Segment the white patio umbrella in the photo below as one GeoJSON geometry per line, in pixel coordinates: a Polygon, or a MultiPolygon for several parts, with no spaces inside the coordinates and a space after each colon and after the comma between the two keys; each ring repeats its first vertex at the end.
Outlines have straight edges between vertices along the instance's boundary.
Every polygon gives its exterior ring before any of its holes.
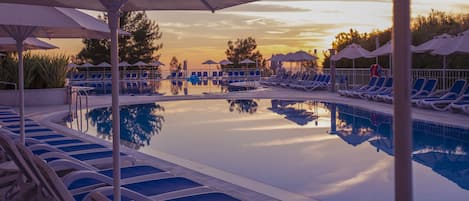
{"type": "Polygon", "coordinates": [[[222,60],[218,63],[221,65],[229,65],[234,64],[230,61],[225,59],[223,60],[222,60]]]}
{"type": "Polygon", "coordinates": [[[142,61],[139,61],[135,63],[134,62],[133,66],[138,66],[140,69],[140,77],[142,74],[142,67],[145,67],[150,65],[142,61]]]}
{"type": "Polygon", "coordinates": [[[127,67],[134,66],[125,61],[123,61],[119,63],[118,66],[121,67],[127,67]]]}
{"type": "Polygon", "coordinates": [[[86,70],[86,79],[88,79],[89,75],[89,68],[93,67],[97,67],[96,66],[88,62],[87,62],[83,64],[78,66],[80,68],[85,68],[86,70]]]}
{"type": "Polygon", "coordinates": [[[152,67],[151,69],[152,71],[153,76],[154,74],[154,78],[156,78],[156,73],[154,71],[154,67],[165,66],[165,64],[159,61],[155,61],[148,64],[148,65],[152,67]]]}
{"type": "Polygon", "coordinates": [[[20,130],[20,142],[24,143],[25,132],[24,127],[24,81],[23,58],[24,42],[27,38],[32,37],[59,38],[104,38],[109,37],[109,29],[105,23],[79,11],[67,8],[59,8],[39,6],[22,5],[14,4],[0,4],[0,37],[10,37],[15,40],[18,54],[19,72],[18,70],[19,80],[20,130]]]}
{"type": "Polygon", "coordinates": [[[79,65],[74,63],[70,63],[66,66],[69,68],[75,68],[79,67],[79,65]]]}
{"type": "Polygon", "coordinates": [[[161,65],[161,66],[165,66],[165,64],[159,61],[156,61],[148,64],[151,66],[156,66],[157,67],[161,65]]]}
{"type": "Polygon", "coordinates": [[[214,64],[218,64],[218,63],[214,61],[209,59],[209,60],[206,61],[201,64],[208,65],[209,65],[209,72],[208,73],[210,78],[211,70],[211,65],[214,64]]]}
{"type": "MultiPolygon", "coordinates": [[[[435,36],[434,38],[428,41],[417,46],[414,50],[418,53],[422,53],[431,52],[435,50],[441,50],[445,49],[446,44],[450,44],[453,40],[454,36],[447,34],[443,34],[441,35],[435,36]]],[[[443,87],[446,88],[446,67],[447,63],[446,59],[448,54],[439,54],[443,56],[443,87]]]]}
{"type": "Polygon", "coordinates": [[[255,63],[255,62],[249,59],[245,59],[239,62],[241,64],[251,64],[255,63]]]}
{"type": "Polygon", "coordinates": [[[78,67],[85,68],[96,67],[96,66],[88,62],[87,62],[83,64],[78,67]]]}
{"type": "MultiPolygon", "coordinates": [[[[23,45],[23,49],[26,50],[31,50],[44,49],[42,50],[49,49],[53,49],[58,48],[58,47],[35,38],[31,37],[24,39],[23,45]]],[[[16,43],[15,39],[14,39],[10,37],[0,37],[0,49],[3,51],[7,51],[7,52],[11,51],[15,51],[17,50],[16,43]]]]}
{"type": "Polygon", "coordinates": [[[359,45],[354,43],[352,43],[332,57],[331,59],[334,61],[336,61],[344,58],[351,59],[352,59],[352,69],[353,67],[352,73],[353,81],[353,85],[355,85],[355,59],[360,58],[368,58],[370,53],[369,51],[363,48],[359,45]]]}
{"type": "Polygon", "coordinates": [[[106,72],[106,68],[110,68],[112,66],[108,63],[106,62],[102,62],[94,66],[97,67],[102,68],[103,70],[103,77],[105,77],[106,72]]]}
{"type": "Polygon", "coordinates": [[[289,58],[293,61],[297,61],[301,62],[308,61],[313,61],[317,59],[317,57],[308,53],[304,51],[298,51],[294,53],[293,53],[291,58],[289,58]]]}
{"type": "MultiPolygon", "coordinates": [[[[373,57],[382,56],[388,55],[389,57],[390,70],[392,67],[392,41],[388,41],[386,44],[381,46],[370,53],[369,57],[373,57]]],[[[411,52],[415,52],[415,46],[411,45],[411,52]]]]}
{"type": "MultiPolygon", "coordinates": [[[[302,62],[313,61],[317,59],[317,57],[310,54],[304,51],[298,51],[294,53],[293,53],[289,56],[289,60],[293,62],[302,62]]],[[[301,70],[302,70],[302,66],[300,65],[301,70]]]]}
{"type": "Polygon", "coordinates": [[[435,47],[431,54],[442,55],[447,55],[460,53],[465,54],[469,53],[469,30],[466,30],[466,31],[459,34],[455,37],[453,37],[449,40],[446,40],[445,43],[438,47],[435,47]]]}
{"type": "Polygon", "coordinates": [[[118,40],[119,12],[124,11],[153,10],[207,10],[213,12],[217,10],[242,4],[252,2],[257,0],[176,0],[95,0],[62,0],[58,1],[18,0],[0,0],[2,2],[28,4],[50,6],[65,7],[103,11],[107,12],[108,23],[111,33],[111,43],[110,47],[111,51],[112,78],[112,117],[113,153],[114,181],[114,200],[120,201],[120,146],[120,127],[119,104],[119,79],[118,56],[118,40]]]}
{"type": "Polygon", "coordinates": [[[148,66],[150,65],[142,61],[139,61],[135,63],[134,62],[133,66],[138,66],[141,67],[148,66]]]}

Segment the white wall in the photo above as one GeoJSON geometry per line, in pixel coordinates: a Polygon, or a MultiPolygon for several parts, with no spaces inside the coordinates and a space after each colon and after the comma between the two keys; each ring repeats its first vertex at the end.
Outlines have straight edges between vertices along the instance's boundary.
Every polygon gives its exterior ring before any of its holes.
{"type": "MultiPolygon", "coordinates": [[[[67,103],[67,92],[66,88],[56,88],[52,89],[25,89],[25,106],[31,106],[52,105],[63,105],[67,103]]],[[[18,98],[17,91],[13,90],[0,90],[0,105],[5,105],[16,106],[18,103],[18,98]]]]}

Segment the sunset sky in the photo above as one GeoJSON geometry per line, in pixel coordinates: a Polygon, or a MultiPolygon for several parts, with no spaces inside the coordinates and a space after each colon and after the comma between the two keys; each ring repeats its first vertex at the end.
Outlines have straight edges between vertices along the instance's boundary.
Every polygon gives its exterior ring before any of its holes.
{"type": "MultiPolygon", "coordinates": [[[[391,26],[392,0],[386,0],[301,0],[271,0],[256,2],[219,11],[214,14],[207,12],[167,11],[147,11],[148,16],[159,23],[163,36],[162,40],[164,47],[160,52],[162,56],[161,61],[168,64],[172,56],[176,56],[179,60],[187,59],[190,67],[199,66],[204,60],[211,59],[218,61],[225,58],[224,52],[227,46],[227,41],[252,36],[257,40],[259,50],[265,57],[269,57],[274,53],[284,53],[301,50],[310,51],[317,49],[319,53],[324,50],[329,48],[334,37],[339,32],[346,31],[350,28],[355,28],[361,32],[387,28],[391,26]]],[[[469,13],[469,0],[412,0],[412,16],[425,15],[433,9],[458,13],[469,13]]],[[[74,56],[82,47],[81,40],[68,40],[46,40],[61,48],[48,53],[63,53],[74,56]]],[[[86,11],[91,15],[96,16],[101,13],[86,11]]]]}

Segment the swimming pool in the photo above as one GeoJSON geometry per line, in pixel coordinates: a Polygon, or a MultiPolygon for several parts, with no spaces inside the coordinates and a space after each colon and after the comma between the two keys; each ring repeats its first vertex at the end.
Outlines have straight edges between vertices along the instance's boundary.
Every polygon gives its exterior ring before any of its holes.
{"type": "MultiPolygon", "coordinates": [[[[127,141],[126,145],[145,153],[164,152],[299,194],[325,201],[352,200],[393,200],[393,149],[392,120],[390,116],[345,105],[310,101],[291,101],[260,99],[251,100],[223,100],[177,101],[125,106],[121,110],[121,125],[122,139],[127,141]]],[[[469,194],[469,130],[414,121],[413,152],[414,190],[415,200],[467,200],[469,194]]],[[[111,133],[110,108],[101,108],[90,111],[88,115],[91,126],[89,134],[107,139],[111,133]]]]}

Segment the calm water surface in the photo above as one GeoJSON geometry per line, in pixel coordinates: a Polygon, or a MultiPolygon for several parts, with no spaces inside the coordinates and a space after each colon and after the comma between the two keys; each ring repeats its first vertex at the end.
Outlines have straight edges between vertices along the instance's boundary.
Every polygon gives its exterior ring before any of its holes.
{"type": "MultiPolygon", "coordinates": [[[[124,144],[149,154],[159,150],[171,154],[303,195],[327,201],[358,200],[369,201],[384,200],[393,200],[393,141],[391,117],[344,105],[306,101],[255,100],[215,100],[166,102],[126,106],[121,109],[121,128],[124,144]]],[[[467,201],[469,197],[469,130],[446,127],[414,121],[413,167],[415,200],[428,201],[455,200],[467,201]]],[[[111,133],[110,108],[91,110],[88,115],[91,126],[89,133],[107,139],[111,133]]]]}

